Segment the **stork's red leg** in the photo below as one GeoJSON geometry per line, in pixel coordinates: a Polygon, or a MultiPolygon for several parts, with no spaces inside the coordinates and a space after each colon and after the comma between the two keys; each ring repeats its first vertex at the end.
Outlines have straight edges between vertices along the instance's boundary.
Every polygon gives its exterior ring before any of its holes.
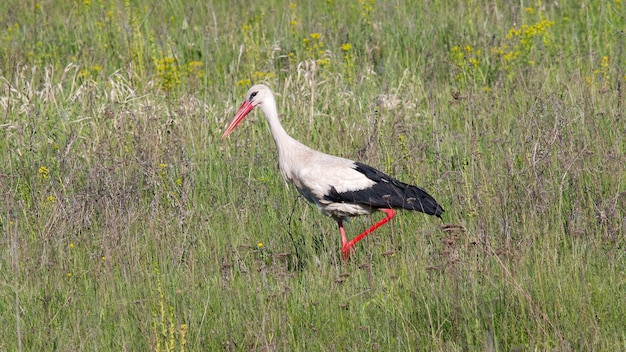
{"type": "Polygon", "coordinates": [[[347,241],[344,228],[343,229],[343,224],[341,219],[337,220],[340,233],[342,248],[346,245],[347,241]]]}
{"type": "Polygon", "coordinates": [[[384,218],[373,225],[371,227],[349,241],[346,241],[345,233],[342,224],[341,220],[338,221],[339,224],[340,234],[342,242],[342,246],[341,250],[343,254],[343,258],[347,259],[349,254],[350,248],[364,237],[372,232],[393,218],[395,214],[395,210],[388,208],[379,209],[379,210],[385,212],[386,216],[384,218]]]}

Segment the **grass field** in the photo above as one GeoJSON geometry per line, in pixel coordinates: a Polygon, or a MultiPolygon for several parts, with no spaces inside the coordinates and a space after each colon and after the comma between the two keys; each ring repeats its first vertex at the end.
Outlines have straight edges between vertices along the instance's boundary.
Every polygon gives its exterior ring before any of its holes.
{"type": "MultiPolygon", "coordinates": [[[[0,318],[0,351],[276,351],[626,351],[626,63],[626,3],[621,0],[568,2],[326,0],[322,1],[32,1],[7,0],[0,3],[0,318]],[[337,226],[283,183],[277,166],[275,147],[261,112],[252,113],[225,141],[220,136],[251,84],[262,82],[273,87],[284,128],[297,139],[318,150],[358,160],[427,190],[446,208],[442,221],[419,213],[404,212],[358,244],[348,263],[341,263],[337,226]]],[[[383,216],[376,214],[347,223],[348,235],[355,235],[383,216]]]]}

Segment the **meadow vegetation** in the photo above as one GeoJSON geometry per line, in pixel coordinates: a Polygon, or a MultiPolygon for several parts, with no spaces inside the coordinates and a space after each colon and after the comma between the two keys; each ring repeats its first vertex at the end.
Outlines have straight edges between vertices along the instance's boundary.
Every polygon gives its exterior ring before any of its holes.
{"type": "MultiPolygon", "coordinates": [[[[626,124],[624,92],[626,81],[626,4],[620,0],[560,2],[327,0],[323,1],[25,1],[9,0],[0,2],[0,322],[0,351],[348,350],[353,351],[626,351],[626,124]],[[283,183],[277,168],[275,149],[263,116],[255,112],[225,141],[220,136],[252,83],[267,83],[276,93],[283,125],[295,138],[316,149],[364,162],[428,190],[446,209],[442,222],[418,213],[404,212],[359,243],[348,263],[341,263],[337,226],[283,183]]],[[[348,234],[359,233],[382,215],[376,214],[347,223],[348,234]]]]}

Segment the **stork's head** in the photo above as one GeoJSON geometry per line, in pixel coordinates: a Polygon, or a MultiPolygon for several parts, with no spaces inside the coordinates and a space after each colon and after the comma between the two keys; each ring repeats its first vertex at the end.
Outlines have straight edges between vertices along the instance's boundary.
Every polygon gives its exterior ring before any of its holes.
{"type": "Polygon", "coordinates": [[[263,103],[265,99],[273,95],[271,89],[267,86],[263,84],[256,84],[250,88],[247,92],[245,101],[250,103],[255,107],[263,103]]]}
{"type": "Polygon", "coordinates": [[[253,108],[265,104],[263,102],[274,101],[271,89],[265,85],[261,84],[258,84],[251,87],[246,94],[245,100],[227,127],[222,136],[223,139],[230,134],[234,129],[253,108]]]}

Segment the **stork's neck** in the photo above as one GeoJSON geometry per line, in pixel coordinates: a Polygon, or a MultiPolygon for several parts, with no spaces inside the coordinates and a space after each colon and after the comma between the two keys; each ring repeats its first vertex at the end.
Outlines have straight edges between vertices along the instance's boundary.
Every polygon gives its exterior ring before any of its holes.
{"type": "Polygon", "coordinates": [[[294,171],[297,171],[298,162],[306,158],[305,156],[310,153],[310,149],[287,134],[279,120],[274,97],[272,96],[265,100],[261,106],[269,125],[272,136],[276,144],[278,155],[278,160],[279,168],[283,177],[286,182],[294,183],[298,189],[302,192],[302,185],[294,182],[294,171]]]}
{"type": "Polygon", "coordinates": [[[279,153],[286,151],[285,148],[290,148],[294,147],[294,144],[301,144],[286,133],[279,120],[275,100],[272,96],[264,101],[261,107],[264,113],[269,124],[271,133],[275,141],[279,153]]]}

